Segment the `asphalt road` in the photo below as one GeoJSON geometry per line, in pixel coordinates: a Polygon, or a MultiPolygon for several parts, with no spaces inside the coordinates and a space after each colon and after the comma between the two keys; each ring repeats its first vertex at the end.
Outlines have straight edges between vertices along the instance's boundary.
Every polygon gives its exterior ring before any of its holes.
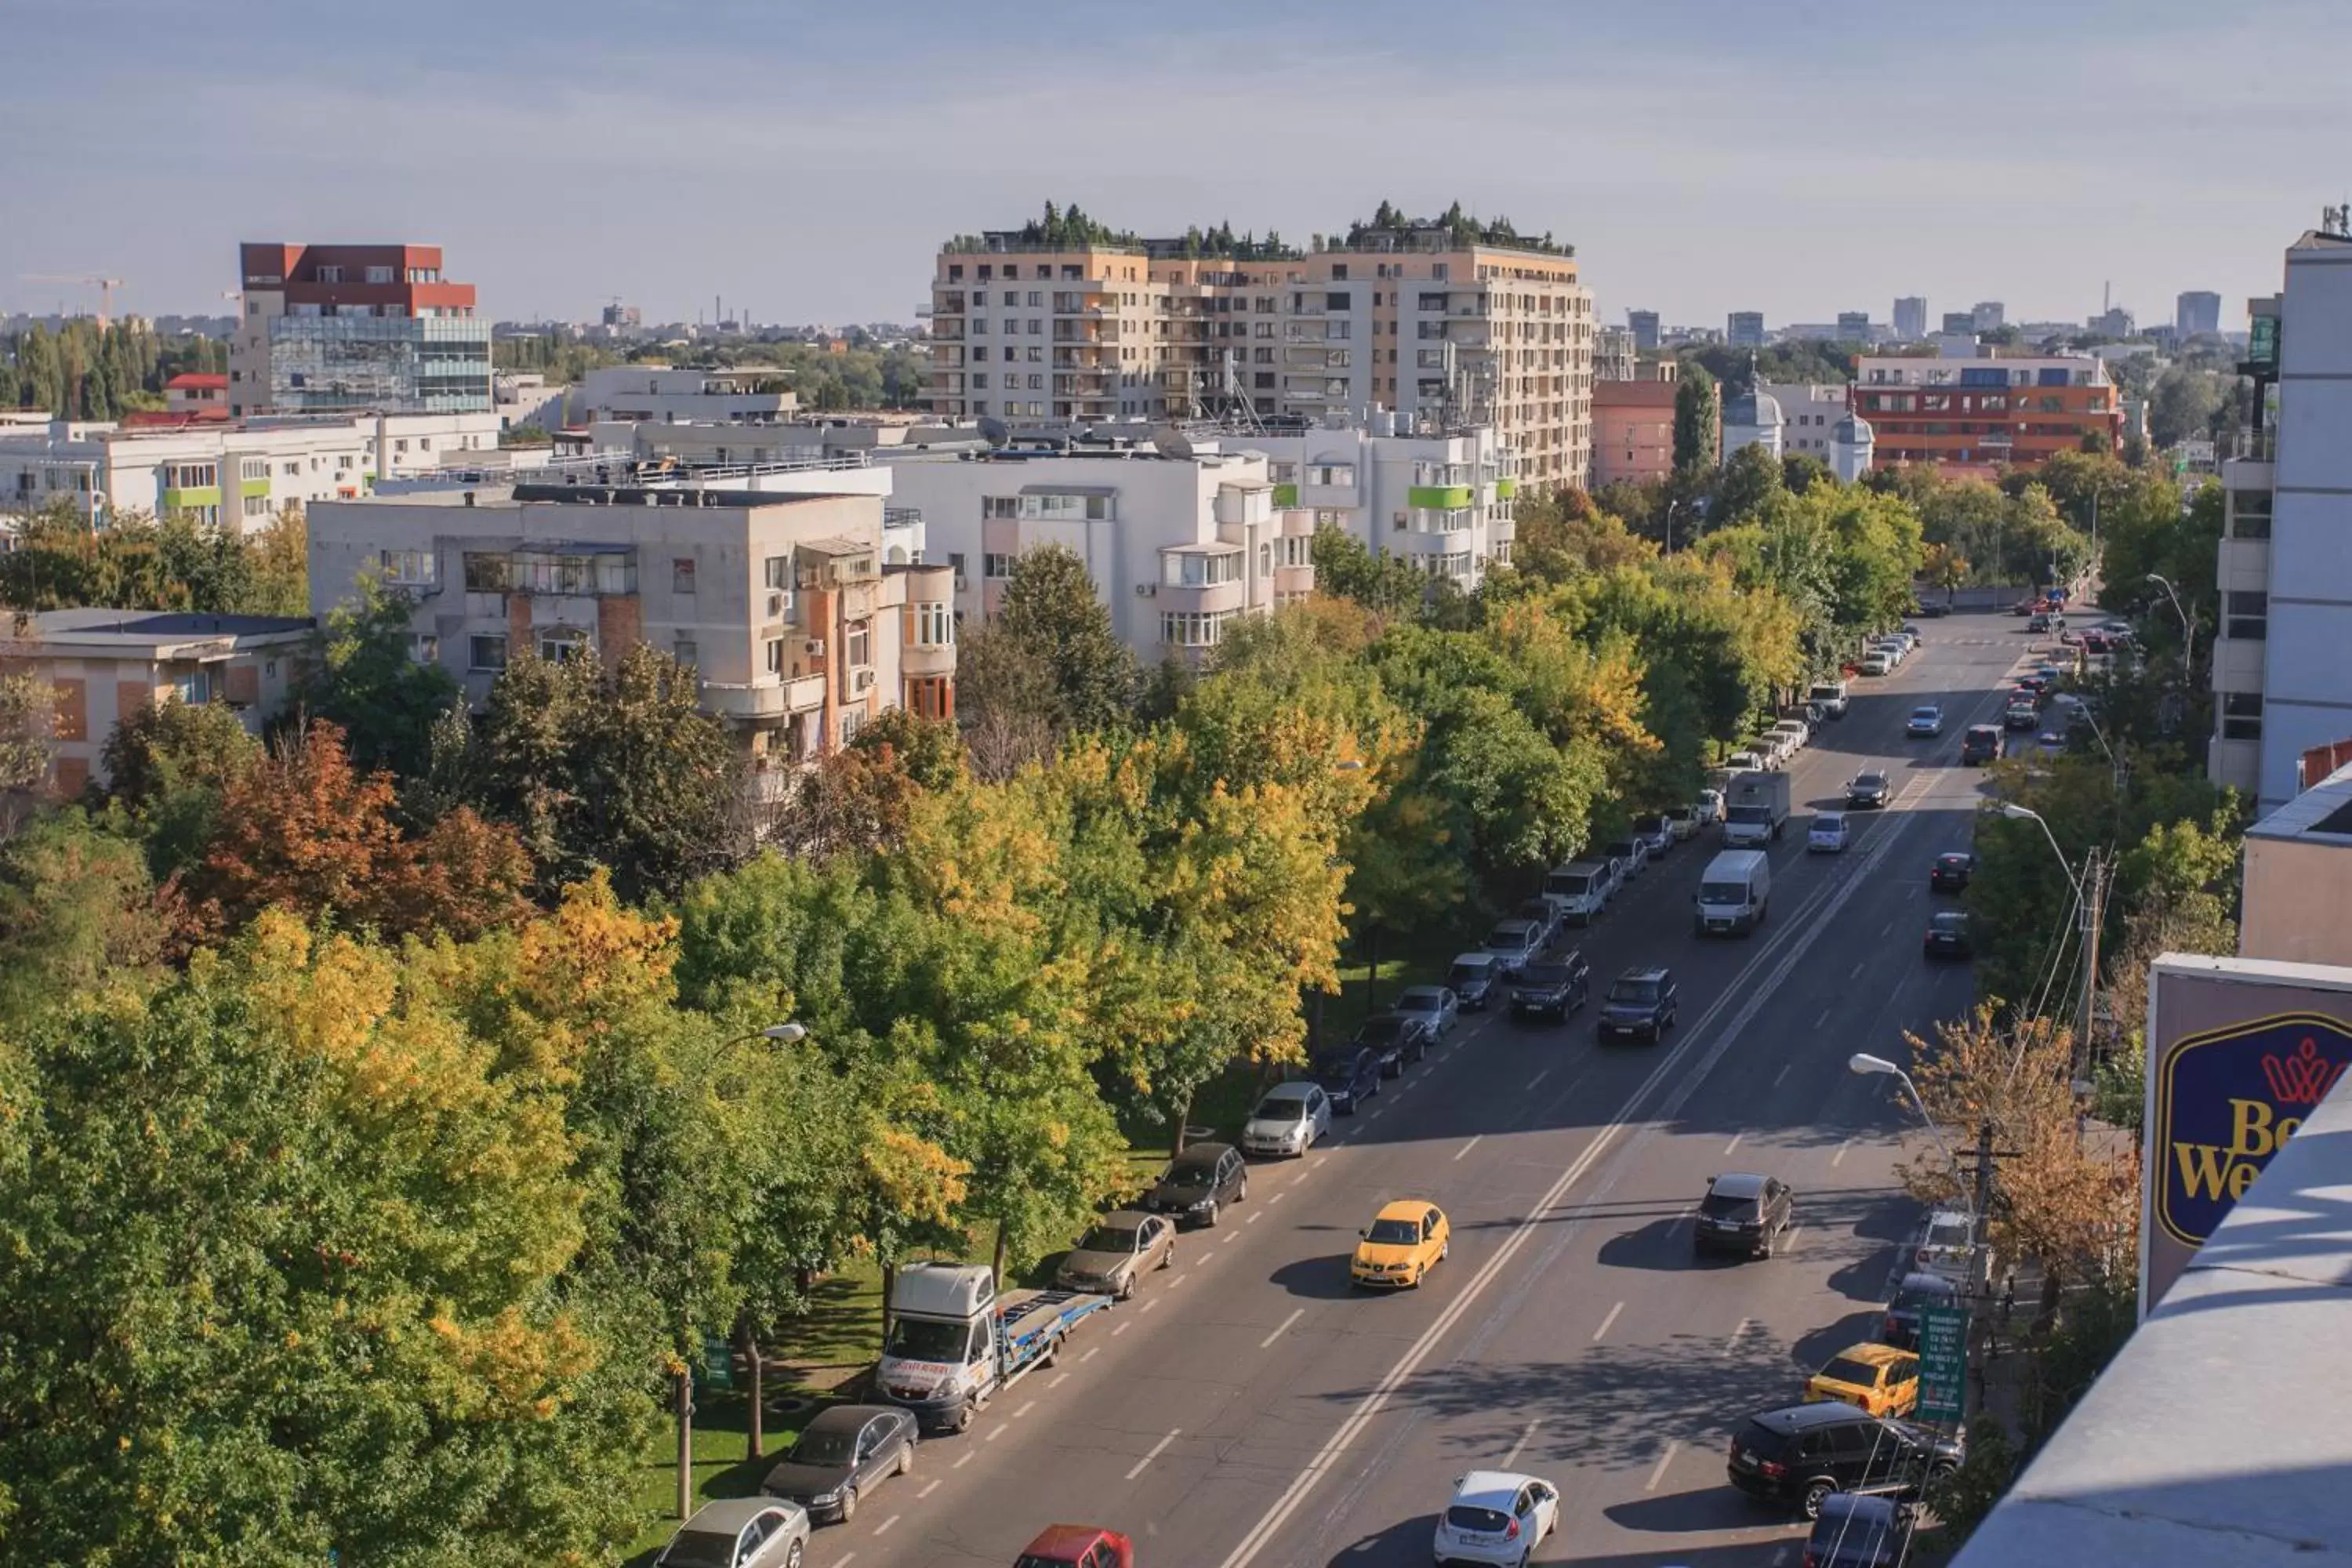
{"type": "Polygon", "coordinates": [[[1597,985],[1635,962],[1667,963],[1681,984],[1680,1024],[1659,1047],[1597,1046],[1589,1008],[1561,1027],[1475,1016],[1305,1160],[1255,1167],[1248,1201],[1179,1243],[1177,1265],[1080,1331],[1059,1363],[1000,1395],[966,1435],[926,1441],[911,1475],[877,1488],[851,1524],[820,1531],[814,1568],[1004,1568],[1043,1524],[1083,1521],[1129,1531],[1143,1568],[1427,1563],[1435,1515],[1464,1469],[1498,1465],[1544,1476],[1563,1490],[1562,1526],[1535,1562],[1727,1567],[1793,1563],[1801,1530],[1729,1490],[1723,1468],[1730,1428],[1748,1410],[1797,1399],[1804,1373],[1869,1332],[1897,1246],[1916,1215],[1897,1180],[1908,1118],[1889,1098],[1890,1080],[1854,1078],[1843,1064],[1856,1049],[1903,1058],[1902,1035],[1967,1009],[1969,968],[1923,959],[1931,857],[1967,844],[1980,775],[1956,766],[1965,724],[1999,719],[1998,686],[2032,641],[2009,616],[1973,615],[1921,622],[1929,641],[1892,677],[1857,682],[1852,709],[1793,761],[1797,811],[1776,848],[1769,920],[1747,940],[1695,937],[1688,908],[1714,836],[1682,846],[1635,880],[1597,928],[1570,936],[1591,957],[1597,985]],[[1710,1174],[1740,1168],[1780,1174],[1799,1194],[1794,1244],[1765,1262],[1700,1262],[1692,1257],[1688,1217],[1710,1174]],[[1454,1225],[1451,1256],[1421,1290],[1377,1299],[1350,1292],[1345,1265],[1359,1228],[1391,1196],[1428,1197],[1454,1225]],[[1898,793],[1843,856],[1807,856],[1806,820],[1869,763],[1886,766],[1898,793]],[[1925,700],[1946,707],[1940,739],[1906,741],[1904,718],[1925,700]]]}

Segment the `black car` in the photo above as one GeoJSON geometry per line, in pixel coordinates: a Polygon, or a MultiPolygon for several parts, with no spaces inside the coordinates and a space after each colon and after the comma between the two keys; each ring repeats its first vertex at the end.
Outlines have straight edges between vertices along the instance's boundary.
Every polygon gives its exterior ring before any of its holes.
{"type": "Polygon", "coordinates": [[[1482,1011],[1495,1000],[1506,984],[1502,971],[1489,954],[1471,954],[1472,963],[1458,958],[1450,968],[1444,984],[1454,992],[1461,1011],[1482,1011]]]}
{"type": "Polygon", "coordinates": [[[1620,1035],[1657,1041],[1675,1022],[1679,995],[1671,972],[1661,966],[1640,966],[1625,971],[1612,985],[1601,1005],[1596,1026],[1598,1037],[1604,1040],[1620,1035]]]}
{"type": "Polygon", "coordinates": [[[1590,966],[1580,952],[1571,952],[1559,959],[1528,963],[1510,984],[1510,1011],[1514,1017],[1548,1016],[1563,1020],[1569,1013],[1581,1007],[1590,996],[1590,966]]]}
{"type": "Polygon", "coordinates": [[[2002,731],[1988,723],[1969,726],[1963,736],[1960,757],[1963,765],[1987,764],[2000,758],[2003,750],[2002,731]]]}
{"type": "Polygon", "coordinates": [[[1940,602],[1922,603],[1916,613],[1927,618],[1941,618],[1949,615],[1950,607],[1948,603],[1940,602]]]}
{"type": "Polygon", "coordinates": [[[1945,852],[1937,858],[1931,869],[1930,879],[1931,889],[1937,891],[1959,892],[1966,889],[1971,879],[1974,867],[1974,857],[1971,852],[1945,852]]]}
{"type": "Polygon", "coordinates": [[[1822,1500],[1806,1546],[1804,1560],[1809,1568],[1900,1568],[1906,1561],[1916,1521],[1913,1507],[1892,1498],[1839,1491],[1822,1500]]]}
{"type": "Polygon", "coordinates": [[[1147,1211],[1173,1216],[1181,1224],[1215,1225],[1222,1207],[1245,1199],[1247,1192],[1247,1167],[1239,1151],[1221,1142],[1202,1142],[1192,1144],[1174,1157],[1154,1185],[1143,1194],[1139,1206],[1147,1211]]]}
{"type": "Polygon", "coordinates": [[[1850,809],[1885,808],[1890,795],[1890,784],[1885,774],[1880,772],[1865,771],[1855,775],[1846,785],[1846,804],[1850,809]]]}
{"type": "Polygon", "coordinates": [[[1316,1058],[1310,1067],[1311,1077],[1324,1090],[1336,1115],[1352,1115],[1360,1102],[1378,1094],[1381,1077],[1378,1055],[1369,1048],[1353,1045],[1328,1051],[1316,1058]]]}
{"type": "Polygon", "coordinates": [[[1965,911],[1948,910],[1937,912],[1932,918],[1924,941],[1924,952],[1927,957],[1972,958],[1969,917],[1965,911]]]}
{"type": "Polygon", "coordinates": [[[1928,1485],[1958,1468],[1966,1451],[1959,1436],[1945,1436],[1911,1423],[1872,1416],[1855,1405],[1825,1401],[1760,1412],[1745,1420],[1731,1441],[1727,1469],[1730,1483],[1750,1496],[1818,1518],[1824,1500],[1836,1491],[1916,1500],[1928,1485]]]}
{"type": "Polygon", "coordinates": [[[887,1477],[905,1474],[912,1466],[918,1438],[916,1418],[908,1412],[887,1405],[846,1405],[826,1410],[811,1420],[784,1458],[771,1468],[761,1484],[762,1494],[797,1503],[814,1519],[847,1521],[855,1516],[860,1497],[887,1477]]]}
{"type": "Polygon", "coordinates": [[[1694,1251],[1730,1251],[1744,1257],[1770,1258],[1777,1237],[1788,1230],[1793,1220],[1793,1192],[1778,1179],[1754,1173],[1730,1173],[1712,1177],[1694,1224],[1694,1251]]]}
{"type": "Polygon", "coordinates": [[[1431,1044],[1430,1027],[1423,1019],[1408,1014],[1387,1012],[1370,1017],[1358,1030],[1351,1044],[1370,1049],[1376,1058],[1381,1077],[1400,1078],[1407,1062],[1422,1060],[1431,1044]]]}
{"type": "Polygon", "coordinates": [[[1953,1307],[1959,1305],[1960,1283],[1946,1275],[1925,1271],[1904,1274],[1895,1287],[1880,1328],[1879,1342],[1899,1349],[1916,1349],[1919,1342],[1919,1326],[1922,1309],[1928,1306],[1953,1307]]]}

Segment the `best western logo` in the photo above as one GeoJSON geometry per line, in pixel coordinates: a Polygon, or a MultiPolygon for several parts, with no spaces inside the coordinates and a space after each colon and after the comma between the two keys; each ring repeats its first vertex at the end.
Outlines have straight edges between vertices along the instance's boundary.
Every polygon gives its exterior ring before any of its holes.
{"type": "Polygon", "coordinates": [[[2157,1219],[2168,1234],[2189,1246],[2200,1245],[2352,1063],[2352,1034],[2336,1020],[2301,1015],[2254,1021],[2185,1040],[2162,1065],[2158,1086],[2156,1146],[2166,1152],[2155,1194],[2157,1219]]]}

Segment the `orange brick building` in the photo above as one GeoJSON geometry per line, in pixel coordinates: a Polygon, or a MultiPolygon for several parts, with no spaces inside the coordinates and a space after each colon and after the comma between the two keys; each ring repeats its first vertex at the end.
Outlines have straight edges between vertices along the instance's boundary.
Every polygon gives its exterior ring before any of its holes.
{"type": "Polygon", "coordinates": [[[2120,394],[2102,362],[2091,357],[1969,358],[1864,356],[1857,360],[1853,407],[1875,431],[1875,463],[1921,462],[1959,467],[2038,466],[2056,451],[2083,451],[2087,436],[2110,451],[2119,446],[2124,429],[2120,394]]]}
{"type": "Polygon", "coordinates": [[[1593,426],[1591,487],[1595,489],[1614,481],[1636,482],[1670,478],[1674,468],[1674,432],[1676,382],[1661,380],[1597,381],[1592,387],[1593,426]]]}

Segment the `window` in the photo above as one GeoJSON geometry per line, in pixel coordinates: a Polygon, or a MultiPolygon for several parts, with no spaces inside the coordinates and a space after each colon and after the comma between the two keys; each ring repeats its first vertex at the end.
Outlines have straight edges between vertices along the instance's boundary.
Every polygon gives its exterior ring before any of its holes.
{"type": "Polygon", "coordinates": [[[1223,628],[1237,612],[1221,611],[1217,612],[1174,612],[1162,614],[1161,641],[1163,645],[1182,647],[1207,647],[1216,646],[1221,639],[1223,628]]]}
{"type": "Polygon", "coordinates": [[[692,595],[696,593],[696,561],[692,558],[674,558],[672,562],[673,593],[678,595],[692,595]]]}
{"type": "Polygon", "coordinates": [[[1017,519],[1020,515],[1020,497],[983,497],[982,501],[982,519],[1017,519]]]}
{"type": "MultiPolygon", "coordinates": [[[[440,660],[439,637],[430,634],[415,634],[409,640],[409,648],[412,660],[421,664],[436,664],[440,660]]],[[[269,668],[274,674],[274,660],[269,668]]]]}
{"type": "Polygon", "coordinates": [[[1012,553],[988,552],[983,554],[983,579],[1001,581],[1011,577],[1015,558],[1012,553]]]}
{"type": "Polygon", "coordinates": [[[218,484],[218,466],[211,462],[165,465],[165,488],[175,489],[213,488],[218,484]]]}
{"type": "Polygon", "coordinates": [[[322,283],[341,283],[343,279],[343,268],[339,265],[321,265],[316,268],[316,281],[322,283]]]}
{"type": "Polygon", "coordinates": [[[689,669],[698,668],[698,645],[695,640],[679,636],[675,639],[673,647],[674,656],[679,665],[689,669]]]}
{"type": "Polygon", "coordinates": [[[975,391],[988,390],[988,373],[973,373],[970,379],[971,388],[975,391]]]}
{"type": "Polygon", "coordinates": [[[2221,738],[2225,740],[2260,741],[2262,733],[2261,724],[2263,698],[2259,692],[2230,692],[2222,695],[2221,738]]]}
{"type": "Polygon", "coordinates": [[[1242,575],[1242,559],[1238,552],[1211,554],[1194,551],[1170,552],[1163,557],[1163,582],[1170,586],[1199,587],[1238,582],[1242,575]]]}
{"type": "Polygon", "coordinates": [[[1307,470],[1307,482],[1320,486],[1352,487],[1356,482],[1354,464],[1332,465],[1312,465],[1307,470]]]}
{"type": "Polygon", "coordinates": [[[948,558],[953,575],[956,588],[961,591],[967,584],[967,574],[966,555],[961,552],[950,552],[948,558]]]}
{"type": "Polygon", "coordinates": [[[2260,591],[2231,591],[2226,597],[2227,619],[2225,636],[2234,639],[2263,640],[2266,638],[2267,595],[2260,591]]]}
{"type": "Polygon", "coordinates": [[[508,662],[508,638],[502,635],[491,636],[477,636],[470,638],[469,652],[469,668],[478,671],[494,671],[505,669],[508,662]]]}
{"type": "Polygon", "coordinates": [[[557,662],[587,652],[590,647],[586,634],[577,627],[553,626],[539,633],[537,647],[540,658],[551,662],[557,662]]]}
{"type": "Polygon", "coordinates": [[[1261,578],[1270,577],[1273,570],[1274,559],[1274,546],[1271,542],[1263,542],[1258,547],[1258,574],[1261,578]]]}
{"type": "Polygon", "coordinates": [[[765,669],[769,674],[781,676],[785,671],[784,639],[781,638],[765,639],[763,647],[765,669]]]}
{"type": "Polygon", "coordinates": [[[1277,541],[1277,564],[1287,567],[1311,566],[1313,538],[1306,535],[1285,535],[1277,541]]]}
{"type": "Polygon", "coordinates": [[[509,557],[503,553],[468,552],[462,555],[465,585],[467,592],[503,593],[508,590],[511,578],[509,557]]]}
{"type": "Polygon", "coordinates": [[[763,563],[763,584],[770,590],[786,590],[792,586],[791,562],[789,555],[767,556],[763,563]]]}
{"type": "Polygon", "coordinates": [[[2229,497],[2231,537],[2242,539],[2268,539],[2271,535],[2273,513],[2273,494],[2267,490],[2241,490],[2231,492],[2229,497]]]}
{"type": "Polygon", "coordinates": [[[951,605],[940,602],[924,602],[915,605],[913,642],[921,647],[946,647],[954,644],[954,617],[951,605]]]}
{"type": "Polygon", "coordinates": [[[269,499],[265,495],[243,497],[242,508],[244,517],[248,520],[266,518],[270,515],[269,499]]]}
{"type": "Polygon", "coordinates": [[[860,621],[850,626],[845,631],[844,638],[845,658],[846,664],[853,668],[871,665],[871,622],[860,621]]]}

